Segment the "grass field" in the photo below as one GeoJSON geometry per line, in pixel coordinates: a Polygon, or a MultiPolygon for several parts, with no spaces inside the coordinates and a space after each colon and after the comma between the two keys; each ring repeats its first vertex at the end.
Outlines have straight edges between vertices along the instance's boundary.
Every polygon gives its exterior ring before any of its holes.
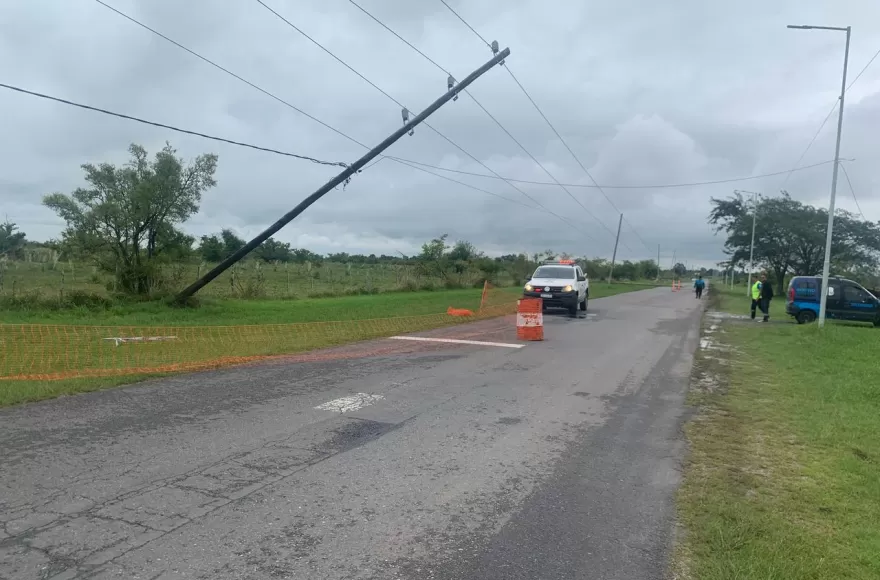
{"type": "MultiPolygon", "coordinates": [[[[190,360],[204,360],[224,356],[245,356],[300,352],[403,332],[409,332],[452,323],[444,314],[449,306],[476,310],[480,303],[480,289],[407,293],[402,292],[350,297],[294,300],[212,300],[197,308],[173,308],[161,303],[138,303],[113,306],[107,309],[21,310],[0,313],[0,318],[10,330],[8,342],[22,342],[13,331],[20,324],[50,325],[39,340],[31,345],[18,344],[4,353],[8,364],[21,366],[22,359],[67,365],[74,359],[97,369],[102,364],[118,369],[125,352],[151,353],[150,363],[160,360],[174,362],[174,357],[190,356],[190,360]],[[103,336],[118,336],[118,332],[146,332],[163,326],[182,338],[187,336],[187,327],[194,333],[183,343],[188,345],[192,352],[182,353],[174,343],[158,343],[144,350],[144,346],[113,348],[100,346],[103,336]],[[276,325],[324,322],[326,326],[304,327],[292,332],[276,325]],[[204,327],[231,327],[249,324],[214,332],[204,327]],[[132,328],[94,328],[102,326],[132,328]],[[78,325],[78,328],[54,325],[78,325]]],[[[119,376],[49,380],[0,380],[0,406],[95,390],[139,380],[156,374],[130,372],[119,376]]],[[[640,284],[595,284],[591,285],[591,297],[595,298],[644,289],[640,284]]],[[[521,294],[519,289],[504,288],[490,291],[489,304],[510,304],[521,294]]]]}
{"type": "MultiPolygon", "coordinates": [[[[252,260],[241,263],[226,271],[199,293],[203,296],[214,298],[233,298],[250,297],[283,299],[317,297],[358,293],[366,294],[379,291],[443,289],[447,280],[436,276],[420,275],[414,265],[389,263],[369,264],[350,264],[333,262],[272,264],[252,260]]],[[[71,262],[46,263],[15,261],[0,265],[0,294],[38,294],[49,297],[57,297],[77,291],[101,295],[111,294],[114,286],[113,276],[88,264],[71,262]]],[[[162,270],[173,288],[182,288],[209,270],[215,264],[181,263],[167,266],[162,270]]],[[[469,270],[460,274],[450,274],[452,283],[466,287],[479,283],[485,275],[477,270],[469,270]]],[[[500,286],[512,285],[513,281],[507,273],[499,271],[496,282],[500,286]]]]}
{"type": "MultiPolygon", "coordinates": [[[[869,326],[831,324],[821,331],[815,325],[767,324],[729,321],[707,334],[696,362],[690,402],[700,408],[699,416],[686,427],[691,452],[679,496],[679,519],[683,532],[675,552],[673,570],[675,579],[726,580],[880,579],[880,426],[880,365],[876,364],[880,346],[880,332],[869,326]]],[[[719,309],[746,313],[749,305],[745,297],[716,293],[719,309]]],[[[770,316],[778,319],[781,299],[770,316]]]]}

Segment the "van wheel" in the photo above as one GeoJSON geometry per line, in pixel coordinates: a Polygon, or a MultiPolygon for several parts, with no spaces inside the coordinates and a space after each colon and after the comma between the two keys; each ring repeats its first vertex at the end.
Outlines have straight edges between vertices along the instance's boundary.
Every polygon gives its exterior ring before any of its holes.
{"type": "MultiPolygon", "coordinates": [[[[797,314],[796,318],[797,324],[808,324],[814,322],[816,319],[816,315],[813,311],[809,310],[802,310],[797,314]]],[[[876,325],[880,321],[876,321],[875,324],[876,325]]]]}

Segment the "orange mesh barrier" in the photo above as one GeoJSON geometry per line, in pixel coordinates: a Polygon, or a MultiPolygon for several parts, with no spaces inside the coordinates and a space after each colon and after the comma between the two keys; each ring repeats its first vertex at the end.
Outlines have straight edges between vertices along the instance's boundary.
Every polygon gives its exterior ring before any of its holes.
{"type": "Polygon", "coordinates": [[[149,327],[145,326],[91,326],[16,324],[0,324],[0,380],[46,380],[200,370],[243,363],[365,340],[453,325],[515,313],[516,296],[509,293],[505,293],[506,303],[487,306],[467,317],[452,316],[447,313],[377,319],[265,325],[149,327]]]}

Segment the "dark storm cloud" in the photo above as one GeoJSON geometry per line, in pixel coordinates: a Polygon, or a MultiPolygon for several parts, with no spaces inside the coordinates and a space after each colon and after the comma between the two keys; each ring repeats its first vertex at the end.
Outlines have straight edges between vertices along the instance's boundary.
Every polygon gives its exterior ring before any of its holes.
{"type": "MultiPolygon", "coordinates": [[[[865,0],[834,7],[821,0],[766,3],[754,0],[728,5],[687,0],[673,4],[635,0],[613,3],[480,0],[452,4],[486,38],[511,47],[510,66],[599,183],[626,185],[704,181],[791,169],[835,100],[842,56],[842,34],[785,30],[787,23],[854,24],[851,78],[880,46],[880,6],[865,0]]],[[[0,66],[2,81],[187,128],[334,161],[356,159],[364,149],[164,41],[92,1],[9,0],[0,7],[0,66]]],[[[0,105],[4,111],[0,207],[36,240],[58,235],[62,222],[39,205],[42,194],[81,186],[81,162],[124,162],[127,144],[138,141],[153,152],[169,139],[187,159],[208,151],[219,153],[218,183],[187,228],[196,236],[229,226],[245,236],[256,233],[334,174],[330,168],[187,137],[2,91],[0,105]]],[[[600,225],[559,187],[519,184],[527,194],[577,225],[572,229],[555,218],[385,160],[319,202],[277,237],[320,251],[414,252],[425,239],[446,233],[492,252],[555,250],[610,256],[618,213],[596,189],[571,188],[571,193],[605,225],[600,225]]],[[[400,125],[400,108],[252,1],[107,0],[111,4],[370,146],[400,125]]],[[[720,241],[705,222],[709,197],[730,195],[735,188],[774,194],[784,187],[801,200],[827,204],[831,165],[792,174],[740,183],[669,189],[609,189],[605,192],[626,216],[620,253],[625,258],[653,258],[660,243],[665,263],[675,249],[678,258],[710,264],[722,258],[720,241]]],[[[266,1],[413,111],[420,110],[445,90],[445,76],[345,0],[266,1]]],[[[486,60],[491,52],[437,1],[357,0],[460,79],[486,60]]],[[[560,182],[592,183],[503,69],[491,70],[470,91],[560,182]]],[[[553,181],[468,98],[464,96],[437,112],[429,122],[499,174],[526,180],[553,181]]],[[[876,63],[848,95],[843,151],[861,208],[870,219],[879,218],[876,126],[880,120],[880,65],[876,63]]],[[[392,147],[389,154],[466,171],[485,173],[484,168],[424,126],[392,147]]],[[[503,181],[453,174],[449,176],[528,205],[534,204],[503,181]]],[[[831,159],[836,118],[832,118],[801,164],[831,159]]],[[[856,210],[847,184],[840,181],[840,206],[856,210]]]]}

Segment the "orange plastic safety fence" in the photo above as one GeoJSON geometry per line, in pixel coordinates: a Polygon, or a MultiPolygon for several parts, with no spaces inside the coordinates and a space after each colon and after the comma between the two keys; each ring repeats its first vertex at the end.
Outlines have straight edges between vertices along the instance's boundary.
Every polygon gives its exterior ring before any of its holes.
{"type": "Polygon", "coordinates": [[[0,324],[0,380],[46,380],[200,370],[248,362],[376,338],[452,325],[514,313],[516,308],[515,297],[507,293],[507,302],[483,307],[472,316],[456,317],[447,313],[393,318],[265,325],[149,327],[143,326],[90,326],[15,324],[0,324]]]}

